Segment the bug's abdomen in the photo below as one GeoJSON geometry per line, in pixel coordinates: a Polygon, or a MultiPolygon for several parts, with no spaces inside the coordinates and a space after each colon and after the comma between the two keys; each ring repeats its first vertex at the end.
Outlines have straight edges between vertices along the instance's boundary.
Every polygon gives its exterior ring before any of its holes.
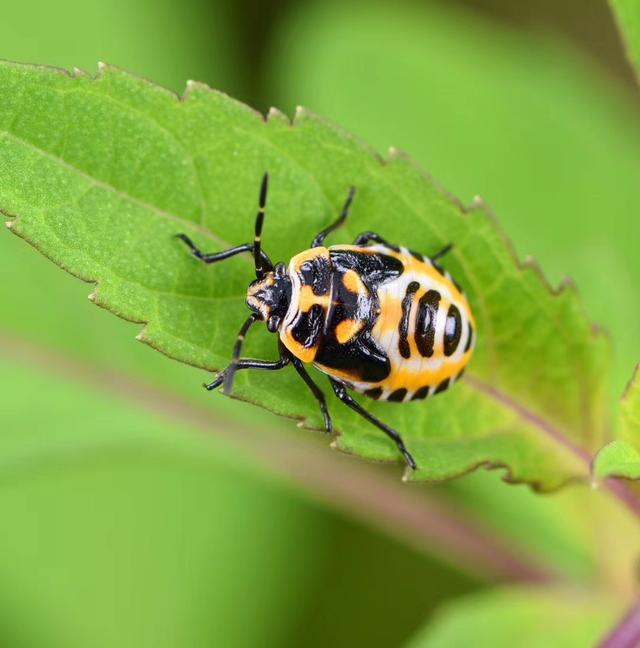
{"type": "Polygon", "coordinates": [[[385,253],[394,254],[402,261],[404,270],[400,277],[378,287],[379,314],[371,332],[373,339],[388,357],[390,365],[389,376],[375,384],[355,384],[354,388],[374,398],[399,402],[427,397],[445,390],[461,375],[471,356],[475,340],[475,322],[466,298],[450,276],[425,258],[402,249],[392,252],[385,248],[385,253]]]}
{"type": "Polygon", "coordinates": [[[470,358],[475,340],[475,323],[466,298],[450,276],[426,258],[402,248],[395,249],[382,245],[364,246],[335,246],[304,251],[291,260],[289,270],[293,286],[291,302],[280,333],[283,344],[303,362],[313,362],[317,368],[369,397],[397,402],[423,398],[444,391],[459,377],[470,358]]]}

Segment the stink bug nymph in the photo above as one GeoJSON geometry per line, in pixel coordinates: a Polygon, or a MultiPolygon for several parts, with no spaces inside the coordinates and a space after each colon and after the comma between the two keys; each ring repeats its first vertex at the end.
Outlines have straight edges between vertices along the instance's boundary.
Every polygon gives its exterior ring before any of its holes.
{"type": "Polygon", "coordinates": [[[225,392],[230,393],[235,372],[242,369],[279,370],[291,364],[316,398],[323,416],[326,432],[331,433],[332,424],[323,393],[305,369],[305,363],[311,363],[328,377],[333,391],[340,400],[391,438],[409,466],[415,470],[416,463],[398,433],[363,408],[347,391],[352,390],[374,399],[398,402],[420,399],[445,391],[460,377],[472,354],[476,337],[475,322],[466,298],[458,284],[437,263],[453,246],[448,245],[429,258],[406,248],[391,244],[374,232],[364,232],[350,245],[324,246],[325,237],[345,222],[355,193],[352,186],[338,219],[314,237],[309,248],[293,257],[287,266],[282,263],[273,264],[260,245],[265,211],[268,177],[265,172],[261,185],[254,241],[217,253],[205,254],[184,234],[177,235],[203,263],[214,263],[244,252],[253,253],[256,277],[248,286],[246,303],[252,312],[241,327],[233,349],[231,363],[206,388],[211,391],[222,385],[225,392]],[[257,321],[264,321],[270,332],[279,334],[279,359],[275,361],[240,358],[243,340],[249,328],[257,321]]]}

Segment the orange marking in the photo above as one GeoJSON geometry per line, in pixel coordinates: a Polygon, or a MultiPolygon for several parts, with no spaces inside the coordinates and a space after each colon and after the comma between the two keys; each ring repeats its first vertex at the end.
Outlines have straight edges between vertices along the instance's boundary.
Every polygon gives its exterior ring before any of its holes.
{"type": "Polygon", "coordinates": [[[330,303],[330,298],[328,294],[319,296],[314,294],[311,286],[307,285],[301,287],[299,294],[299,298],[298,307],[301,312],[307,312],[316,304],[323,306],[323,308],[327,309],[330,303]]]}
{"type": "Polygon", "coordinates": [[[337,326],[335,331],[337,340],[340,344],[344,344],[353,338],[363,329],[365,322],[362,320],[342,320],[337,326]]]}
{"type": "Polygon", "coordinates": [[[363,283],[358,273],[353,270],[347,270],[343,276],[343,283],[346,288],[352,293],[366,296],[370,293],[367,288],[363,283]]]}
{"type": "Polygon", "coordinates": [[[293,269],[298,273],[303,263],[318,257],[323,257],[329,260],[329,252],[327,248],[321,247],[316,248],[310,248],[292,257],[291,262],[293,269]]]}
{"type": "Polygon", "coordinates": [[[308,363],[312,362],[316,354],[317,346],[306,348],[293,338],[289,329],[285,328],[280,332],[280,337],[284,345],[289,351],[303,362],[308,363]]]}
{"type": "Polygon", "coordinates": [[[374,337],[380,339],[384,336],[392,334],[398,331],[398,327],[402,316],[402,300],[395,295],[384,292],[379,294],[380,300],[380,313],[372,331],[374,337]]]}
{"type": "Polygon", "coordinates": [[[404,388],[410,391],[416,390],[427,385],[431,386],[440,384],[444,380],[452,377],[458,374],[467,364],[470,358],[471,353],[467,352],[456,362],[448,360],[444,362],[440,368],[436,370],[431,370],[415,371],[402,366],[398,367],[393,367],[389,376],[377,386],[394,391],[400,388],[404,388]]]}

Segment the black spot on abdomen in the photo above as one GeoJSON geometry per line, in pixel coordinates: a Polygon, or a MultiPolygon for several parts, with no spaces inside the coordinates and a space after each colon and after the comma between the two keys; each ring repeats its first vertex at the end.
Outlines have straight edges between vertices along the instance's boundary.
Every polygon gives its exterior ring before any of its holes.
{"type": "Polygon", "coordinates": [[[471,322],[468,322],[468,335],[464,351],[467,352],[470,348],[472,343],[473,329],[471,322]]]}
{"type": "Polygon", "coordinates": [[[446,356],[451,356],[456,350],[460,341],[462,325],[461,316],[458,308],[453,303],[449,308],[445,325],[444,338],[444,352],[446,356]]]}
{"type": "Polygon", "coordinates": [[[394,391],[388,396],[386,400],[393,402],[402,402],[407,392],[406,388],[401,388],[394,391]]]}
{"type": "Polygon", "coordinates": [[[418,389],[413,395],[411,400],[417,400],[426,398],[428,395],[429,390],[429,386],[427,385],[418,389]]]}
{"type": "Polygon", "coordinates": [[[411,308],[413,302],[413,298],[420,286],[418,282],[413,281],[408,284],[405,295],[402,301],[402,311],[401,320],[399,326],[399,339],[398,346],[400,354],[404,358],[409,358],[411,354],[408,338],[409,320],[411,308]]]}
{"type": "Polygon", "coordinates": [[[416,322],[415,340],[418,350],[423,357],[431,357],[433,353],[435,338],[435,328],[437,315],[441,296],[439,292],[435,290],[428,290],[420,299],[418,303],[418,310],[416,322]]]}

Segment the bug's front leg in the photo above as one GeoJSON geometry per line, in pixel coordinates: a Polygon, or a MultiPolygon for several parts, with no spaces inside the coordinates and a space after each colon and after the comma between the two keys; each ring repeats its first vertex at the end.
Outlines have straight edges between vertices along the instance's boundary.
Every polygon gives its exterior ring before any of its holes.
{"type": "MultiPolygon", "coordinates": [[[[215,253],[208,253],[202,252],[190,238],[185,233],[180,233],[175,236],[182,241],[190,250],[192,255],[201,261],[206,264],[216,263],[227,259],[239,254],[247,252],[254,253],[254,243],[246,243],[215,253]]],[[[265,252],[260,249],[259,254],[263,263],[270,267],[271,262],[265,252]]]]}
{"type": "Polygon", "coordinates": [[[215,378],[211,383],[202,385],[208,390],[211,391],[223,384],[228,373],[233,368],[234,371],[245,369],[278,370],[283,368],[289,364],[290,360],[286,355],[275,361],[267,361],[256,359],[241,359],[236,363],[232,363],[222,371],[217,374],[215,378]]]}

